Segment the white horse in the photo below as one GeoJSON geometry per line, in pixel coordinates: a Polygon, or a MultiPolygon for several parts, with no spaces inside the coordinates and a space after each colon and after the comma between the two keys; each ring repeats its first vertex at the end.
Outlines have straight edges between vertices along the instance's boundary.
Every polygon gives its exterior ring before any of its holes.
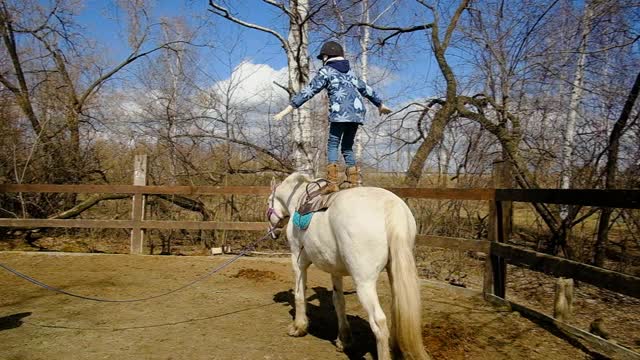
{"type": "MultiPolygon", "coordinates": [[[[360,187],[338,192],[328,210],[315,213],[307,230],[300,230],[289,221],[286,231],[292,254],[291,258],[295,277],[295,318],[289,329],[289,336],[305,336],[308,324],[305,293],[307,268],[313,263],[320,269],[331,274],[333,285],[333,302],[336,309],[339,329],[336,345],[341,352],[351,344],[351,332],[345,312],[345,302],[343,290],[343,276],[352,276],[360,302],[367,312],[370,326],[376,338],[378,359],[391,359],[391,352],[401,352],[405,359],[431,359],[423,347],[421,328],[421,311],[420,290],[413,252],[416,230],[415,219],[406,204],[394,194],[381,188],[360,187]],[[387,270],[392,292],[391,332],[378,299],[376,285],[379,274],[383,269],[387,270]]],[[[302,173],[293,173],[277,186],[272,182],[272,192],[269,198],[269,208],[268,215],[272,233],[285,226],[287,218],[293,215],[311,179],[302,173]]]]}

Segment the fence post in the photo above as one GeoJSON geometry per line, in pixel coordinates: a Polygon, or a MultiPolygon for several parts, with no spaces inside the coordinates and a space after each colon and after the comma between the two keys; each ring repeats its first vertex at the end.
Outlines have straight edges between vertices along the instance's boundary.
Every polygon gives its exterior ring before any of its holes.
{"type": "MultiPolygon", "coordinates": [[[[487,295],[495,295],[494,286],[494,271],[491,250],[489,247],[489,252],[485,258],[483,278],[483,294],[485,295],[485,299],[487,299],[487,295]]],[[[495,204],[495,200],[490,200],[488,203],[489,207],[488,228],[488,232],[487,237],[488,241],[492,242],[496,241],[496,227],[495,204]]]]}
{"type": "MultiPolygon", "coordinates": [[[[493,268],[494,287],[495,295],[502,298],[506,298],[506,280],[507,270],[504,258],[496,256],[491,256],[491,260],[493,268]]],[[[495,213],[497,242],[504,243],[506,239],[506,230],[504,226],[508,216],[504,209],[504,203],[501,201],[495,201],[495,213]]]]}
{"type": "MultiPolygon", "coordinates": [[[[501,201],[494,200],[489,201],[489,207],[488,240],[492,242],[504,242],[509,238],[512,227],[512,206],[511,202],[501,201]]],[[[498,296],[505,299],[506,291],[506,263],[503,258],[493,255],[490,251],[485,262],[483,289],[483,293],[498,296]]],[[[494,163],[493,174],[493,181],[495,189],[511,187],[511,183],[510,174],[507,169],[508,164],[504,162],[494,163]]]]}
{"type": "MultiPolygon", "coordinates": [[[[143,252],[145,230],[140,227],[140,222],[144,220],[145,204],[146,196],[142,194],[133,194],[132,221],[134,221],[134,225],[131,231],[131,237],[130,254],[142,254],[143,252]]],[[[134,159],[134,174],[133,185],[142,186],[146,186],[147,162],[147,154],[136,155],[134,159]]]]}
{"type": "Polygon", "coordinates": [[[558,320],[564,322],[568,322],[572,315],[573,309],[573,305],[574,283],[573,279],[568,279],[561,277],[556,279],[553,317],[558,320]]]}

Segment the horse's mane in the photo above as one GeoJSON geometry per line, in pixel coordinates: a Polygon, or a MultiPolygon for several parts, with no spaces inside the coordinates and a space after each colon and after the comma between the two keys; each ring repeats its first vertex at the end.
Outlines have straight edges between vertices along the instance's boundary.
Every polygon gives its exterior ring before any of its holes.
{"type": "Polygon", "coordinates": [[[300,172],[294,172],[285,179],[286,182],[296,183],[308,183],[314,180],[308,175],[304,173],[300,172]]]}

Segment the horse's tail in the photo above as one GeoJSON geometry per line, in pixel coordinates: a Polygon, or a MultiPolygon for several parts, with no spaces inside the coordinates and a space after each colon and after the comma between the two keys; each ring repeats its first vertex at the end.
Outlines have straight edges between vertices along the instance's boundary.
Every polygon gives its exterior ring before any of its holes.
{"type": "Polygon", "coordinates": [[[393,205],[387,208],[386,221],[387,234],[390,251],[389,270],[393,297],[392,302],[392,310],[391,335],[395,342],[392,346],[401,351],[406,359],[424,360],[430,358],[423,346],[422,333],[420,287],[413,253],[416,231],[416,227],[414,217],[404,203],[393,202],[393,205]]]}

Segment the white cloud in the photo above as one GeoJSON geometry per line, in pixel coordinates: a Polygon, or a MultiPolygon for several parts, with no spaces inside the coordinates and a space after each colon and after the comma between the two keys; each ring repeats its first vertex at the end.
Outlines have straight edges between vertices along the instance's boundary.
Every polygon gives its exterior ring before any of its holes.
{"type": "Polygon", "coordinates": [[[260,107],[272,102],[281,103],[287,101],[288,97],[287,93],[276,85],[275,86],[274,81],[285,86],[287,83],[287,68],[275,69],[266,64],[256,64],[246,59],[236,67],[229,78],[218,82],[213,87],[213,91],[223,98],[229,97],[233,105],[248,108],[260,107]]]}

